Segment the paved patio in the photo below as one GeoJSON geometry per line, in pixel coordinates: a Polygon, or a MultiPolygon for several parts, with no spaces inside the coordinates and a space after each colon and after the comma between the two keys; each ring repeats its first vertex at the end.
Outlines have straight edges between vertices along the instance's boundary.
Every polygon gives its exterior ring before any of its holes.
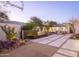
{"type": "Polygon", "coordinates": [[[64,35],[59,34],[57,35],[58,34],[55,34],[51,35],[47,37],[40,38],[32,40],[30,40],[30,41],[26,43],[26,45],[20,47],[14,50],[8,54],[6,55],[0,55],[1,56],[11,56],[9,57],[13,56],[17,57],[15,56],[19,57],[17,56],[24,57],[22,56],[27,57],[51,57],[49,56],[56,57],[78,57],[79,55],[79,40],[75,40],[68,38],[71,37],[72,34],[68,34],[64,35]]]}

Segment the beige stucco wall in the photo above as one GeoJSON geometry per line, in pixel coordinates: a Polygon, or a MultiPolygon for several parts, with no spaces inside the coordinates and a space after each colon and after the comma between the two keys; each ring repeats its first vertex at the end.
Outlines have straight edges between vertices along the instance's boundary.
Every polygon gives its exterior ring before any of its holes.
{"type": "MultiPolygon", "coordinates": [[[[0,27],[1,26],[7,25],[15,28],[15,32],[17,32],[17,38],[21,38],[20,37],[21,25],[15,24],[2,23],[0,23],[0,27]]],[[[0,40],[6,40],[6,36],[4,32],[3,32],[1,28],[0,29],[0,40]]]]}

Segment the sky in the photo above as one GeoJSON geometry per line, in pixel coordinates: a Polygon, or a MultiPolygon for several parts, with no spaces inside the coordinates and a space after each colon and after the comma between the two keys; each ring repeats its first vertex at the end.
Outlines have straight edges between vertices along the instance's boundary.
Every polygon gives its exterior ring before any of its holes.
{"type": "MultiPolygon", "coordinates": [[[[68,22],[70,18],[71,20],[72,17],[79,18],[79,2],[77,1],[24,1],[24,10],[22,11],[17,8],[13,7],[8,6],[10,7],[7,8],[8,12],[8,13],[10,20],[15,21],[26,22],[30,20],[30,17],[35,16],[39,18],[43,21],[48,21],[46,20],[50,21],[53,20],[51,21],[55,21],[59,23],[68,22]]],[[[18,4],[16,1],[15,4],[18,4]]]]}

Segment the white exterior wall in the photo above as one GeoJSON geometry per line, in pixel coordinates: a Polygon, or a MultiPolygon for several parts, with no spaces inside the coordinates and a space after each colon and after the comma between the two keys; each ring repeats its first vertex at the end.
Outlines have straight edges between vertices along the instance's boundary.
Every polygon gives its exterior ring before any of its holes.
{"type": "MultiPolygon", "coordinates": [[[[15,32],[17,32],[17,38],[21,38],[20,37],[21,25],[13,24],[4,23],[0,23],[0,26],[9,25],[7,26],[14,27],[15,28],[15,32]]],[[[4,32],[3,32],[1,28],[0,29],[0,40],[6,40],[6,36],[4,32]]]]}

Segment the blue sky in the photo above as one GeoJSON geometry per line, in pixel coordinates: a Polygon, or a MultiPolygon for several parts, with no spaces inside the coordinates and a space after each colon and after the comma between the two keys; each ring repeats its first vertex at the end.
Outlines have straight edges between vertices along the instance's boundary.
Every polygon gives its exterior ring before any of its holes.
{"type": "Polygon", "coordinates": [[[68,1],[24,1],[24,10],[22,11],[16,8],[10,7],[8,9],[9,13],[8,13],[11,20],[16,21],[20,21],[25,22],[29,21],[30,17],[35,16],[39,17],[40,18],[44,21],[50,20],[51,21],[52,20],[60,23],[64,22],[68,22],[68,20],[72,17],[74,17],[79,18],[79,2],[78,1],[74,2],[76,1],[71,2],[73,1],[68,2],[70,1],[66,2],[68,1]]]}

